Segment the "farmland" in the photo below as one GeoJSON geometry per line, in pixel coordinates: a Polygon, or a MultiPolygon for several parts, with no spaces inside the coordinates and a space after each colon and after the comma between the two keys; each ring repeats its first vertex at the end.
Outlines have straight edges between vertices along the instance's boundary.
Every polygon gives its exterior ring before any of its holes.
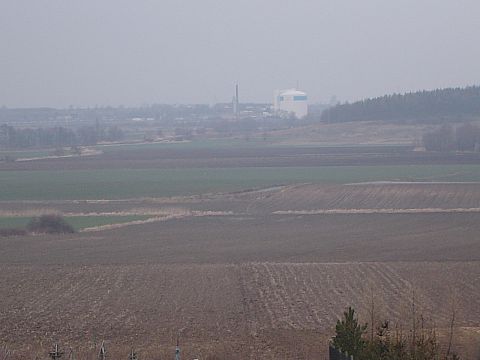
{"type": "Polygon", "coordinates": [[[57,200],[118,199],[146,197],[162,197],[192,195],[215,192],[229,192],[287,184],[302,183],[343,183],[377,181],[427,181],[474,182],[480,179],[480,165],[451,165],[447,166],[435,165],[406,165],[404,166],[341,166],[305,167],[264,167],[228,168],[151,169],[122,169],[51,171],[16,171],[0,172],[0,200],[57,200]]]}
{"type": "Polygon", "coordinates": [[[92,228],[73,234],[0,237],[0,342],[15,351],[15,359],[43,356],[54,340],[89,357],[96,343],[105,338],[113,356],[120,358],[134,345],[144,359],[170,355],[179,332],[184,358],[223,356],[234,359],[322,359],[337,318],[347,306],[353,305],[367,322],[373,298],[379,320],[387,317],[400,326],[409,327],[412,297],[428,323],[434,323],[441,338],[447,333],[453,306],[456,310],[454,348],[468,360],[478,354],[480,324],[478,290],[480,286],[480,167],[473,153],[455,162],[451,155],[424,155],[392,147],[332,148],[288,148],[264,147],[248,149],[224,146],[222,150],[190,146],[119,147],[90,158],[52,159],[0,165],[0,225],[14,218],[21,222],[42,213],[62,213],[69,222],[78,220],[77,229],[92,228]]]}
{"type": "Polygon", "coordinates": [[[295,346],[305,354],[319,356],[322,352],[322,332],[329,333],[332,325],[345,306],[354,305],[362,312],[366,312],[373,285],[380,316],[387,311],[397,319],[407,314],[412,289],[416,284],[416,274],[422,274],[421,279],[442,276],[446,281],[416,287],[418,299],[425,299],[421,309],[427,314],[434,313],[440,324],[448,322],[451,293],[458,292],[465,294],[459,304],[465,312],[474,315],[462,318],[460,325],[469,327],[478,325],[476,290],[469,285],[480,275],[478,263],[351,263],[337,264],[287,263],[259,263],[240,265],[142,265],[77,267],[73,266],[45,266],[40,273],[37,267],[2,266],[2,287],[9,289],[8,296],[2,298],[3,318],[8,316],[10,329],[4,321],[0,327],[3,339],[11,343],[20,342],[39,346],[45,334],[62,339],[64,343],[74,347],[95,337],[109,340],[112,348],[118,347],[129,348],[123,344],[137,343],[144,354],[152,354],[154,348],[169,349],[176,336],[176,330],[183,329],[184,356],[208,355],[212,349],[224,352],[223,346],[232,351],[268,358],[268,348],[275,337],[288,333],[294,336],[274,351],[283,350],[293,358],[295,346]],[[305,334],[297,345],[292,342],[296,340],[295,334],[305,334]],[[46,294],[42,284],[52,284],[46,294]],[[457,282],[453,274],[462,278],[463,282],[457,282]],[[474,301],[466,301],[467,296],[474,301]]]}

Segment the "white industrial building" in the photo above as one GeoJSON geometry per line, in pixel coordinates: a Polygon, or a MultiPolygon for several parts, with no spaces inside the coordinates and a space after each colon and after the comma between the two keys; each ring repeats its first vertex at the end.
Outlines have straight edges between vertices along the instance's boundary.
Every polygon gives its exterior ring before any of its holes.
{"type": "Polygon", "coordinates": [[[274,111],[279,114],[284,113],[289,114],[293,114],[297,118],[302,118],[308,114],[308,97],[306,93],[302,91],[295,89],[287,89],[285,90],[276,90],[274,94],[274,111]]]}

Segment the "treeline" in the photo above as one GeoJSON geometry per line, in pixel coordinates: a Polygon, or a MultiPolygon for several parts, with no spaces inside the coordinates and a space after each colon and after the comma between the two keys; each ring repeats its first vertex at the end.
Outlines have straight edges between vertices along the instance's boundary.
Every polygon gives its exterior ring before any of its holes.
{"type": "Polygon", "coordinates": [[[424,147],[428,151],[440,151],[444,152],[455,151],[462,151],[460,152],[473,151],[477,152],[480,151],[480,127],[470,124],[466,124],[455,128],[449,125],[445,125],[434,131],[424,134],[422,139],[424,147]]]}
{"type": "Polygon", "coordinates": [[[84,126],[74,130],[69,128],[62,127],[36,128],[17,128],[5,124],[0,126],[0,149],[18,149],[41,148],[56,148],[82,146],[96,145],[100,141],[117,141],[124,139],[124,132],[117,126],[112,126],[104,129],[97,126],[84,126]]]}
{"type": "Polygon", "coordinates": [[[480,86],[471,86],[473,87],[439,89],[432,91],[425,91],[403,94],[396,94],[350,103],[340,104],[324,111],[321,116],[322,121],[329,122],[374,121],[389,121],[393,122],[397,121],[440,122],[444,122],[445,120],[460,121],[480,116],[480,86]]]}

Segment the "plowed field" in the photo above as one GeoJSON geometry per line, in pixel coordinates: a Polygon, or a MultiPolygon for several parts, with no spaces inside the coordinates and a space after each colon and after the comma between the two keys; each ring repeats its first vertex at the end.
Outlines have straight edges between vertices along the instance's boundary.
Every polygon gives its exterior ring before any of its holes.
{"type": "Polygon", "coordinates": [[[459,311],[457,326],[474,327],[480,323],[478,291],[480,272],[480,263],[456,263],[260,263],[237,265],[146,265],[82,267],[60,266],[31,267],[2,266],[0,309],[0,336],[5,342],[20,345],[26,343],[35,344],[38,351],[51,342],[61,339],[63,344],[86,351],[85,344],[90,344],[95,338],[106,339],[113,348],[124,348],[126,344],[136,344],[145,354],[170,348],[178,330],[185,344],[185,356],[205,356],[219,350],[219,341],[245,358],[273,358],[282,354],[285,348],[299,346],[303,352],[321,358],[324,350],[323,336],[331,334],[333,324],[346,306],[354,305],[361,314],[368,314],[373,293],[378,319],[388,313],[390,318],[399,322],[408,321],[413,292],[420,312],[430,315],[440,329],[447,326],[450,315],[452,298],[456,297],[459,311]],[[287,334],[297,334],[277,349],[265,349],[271,334],[287,334]],[[309,335],[297,338],[303,332],[309,335]]]}
{"type": "Polygon", "coordinates": [[[66,200],[1,202],[0,216],[30,216],[49,211],[70,215],[137,216],[157,217],[161,220],[66,235],[50,235],[0,238],[0,343],[16,351],[11,359],[42,358],[55,340],[85,357],[93,355],[95,345],[105,338],[114,358],[124,358],[130,347],[135,345],[142,359],[171,356],[179,332],[184,358],[275,359],[322,359],[337,319],[348,305],[354,306],[364,321],[368,321],[373,298],[377,319],[387,318],[407,328],[411,318],[412,299],[429,324],[434,323],[441,335],[446,333],[453,306],[456,310],[456,335],[453,346],[467,359],[475,358],[480,336],[480,185],[455,183],[383,184],[328,185],[299,184],[258,190],[182,197],[91,201],[66,200]]]}

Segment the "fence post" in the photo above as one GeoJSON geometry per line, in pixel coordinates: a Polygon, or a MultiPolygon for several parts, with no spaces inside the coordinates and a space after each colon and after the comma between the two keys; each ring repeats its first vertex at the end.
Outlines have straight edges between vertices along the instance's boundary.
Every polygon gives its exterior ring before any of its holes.
{"type": "Polygon", "coordinates": [[[138,360],[137,354],[135,352],[133,348],[132,348],[131,352],[128,358],[128,360],[138,360]]]}
{"type": "Polygon", "coordinates": [[[106,354],[105,343],[103,340],[102,342],[99,353],[99,360],[106,360],[107,356],[106,354]]]}
{"type": "Polygon", "coordinates": [[[54,360],[60,359],[64,353],[60,351],[59,350],[58,344],[55,344],[54,346],[54,350],[49,353],[50,358],[52,358],[54,360]]]}

